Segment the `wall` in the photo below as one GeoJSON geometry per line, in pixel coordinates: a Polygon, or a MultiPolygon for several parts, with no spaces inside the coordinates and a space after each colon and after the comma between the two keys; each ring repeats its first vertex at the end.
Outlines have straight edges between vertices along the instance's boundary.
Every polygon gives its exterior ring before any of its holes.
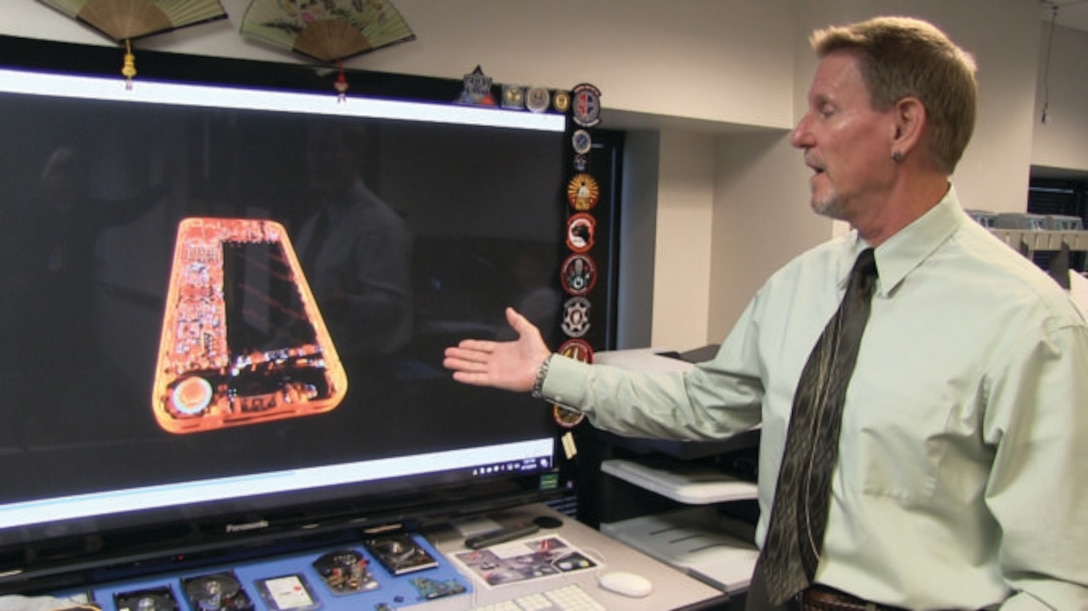
{"type": "MultiPolygon", "coordinates": [[[[825,2],[803,3],[798,20],[799,31],[828,25],[830,13],[837,20],[855,20],[882,14],[907,14],[928,19],[940,27],[974,56],[979,66],[980,107],[974,137],[957,170],[954,180],[965,206],[1002,211],[1016,211],[1025,209],[1027,183],[1029,174],[1036,61],[1039,49],[1039,13],[1038,4],[1021,0],[993,0],[985,4],[985,19],[980,19],[978,2],[936,0],[829,0],[825,2]]],[[[799,58],[798,73],[812,72],[816,64],[811,58],[799,58]]]]}
{"type": "MultiPolygon", "coordinates": [[[[975,56],[979,65],[980,107],[974,137],[953,179],[964,206],[1001,211],[1024,211],[1031,158],[1035,70],[1039,44],[1039,13],[1037,4],[1020,0],[991,0],[985,4],[985,19],[980,19],[978,2],[938,0],[812,0],[797,3],[794,15],[794,122],[800,119],[807,107],[805,96],[817,62],[806,40],[811,30],[885,14],[911,15],[932,21],[975,56]]],[[[712,271],[707,342],[721,342],[754,291],[784,262],[843,228],[813,215],[808,206],[807,180],[811,173],[803,166],[799,152],[791,148],[786,134],[720,135],[714,199],[712,271]]]]}
{"type": "MultiPolygon", "coordinates": [[[[586,80],[601,88],[607,108],[739,123],[786,125],[792,120],[790,103],[780,95],[792,78],[790,55],[792,29],[783,25],[777,16],[788,12],[793,0],[729,0],[670,2],[651,0],[456,0],[393,0],[417,36],[417,40],[350,59],[344,64],[353,68],[459,79],[479,65],[496,81],[566,88],[586,80]]],[[[231,18],[140,40],[136,48],[273,61],[306,62],[304,57],[244,40],[238,33],[249,0],[220,0],[231,18]]],[[[0,8],[0,33],[103,45],[112,44],[107,38],[38,2],[3,2],[0,8]]]]}
{"type": "MultiPolygon", "coordinates": [[[[394,0],[419,40],[351,59],[348,67],[456,78],[480,65],[497,81],[566,87],[585,80],[601,87],[605,127],[635,129],[628,145],[630,167],[627,216],[624,248],[627,255],[619,338],[622,348],[646,345],[684,349],[720,340],[754,290],[779,263],[832,234],[831,223],[814,217],[807,206],[807,173],[785,136],[804,108],[804,98],[815,63],[806,42],[811,28],[889,13],[909,14],[933,20],[975,55],[980,65],[981,107],[975,138],[954,178],[966,206],[1006,211],[1024,209],[1029,169],[1033,162],[1088,167],[1076,142],[1085,126],[1074,122],[1074,99],[1084,99],[1083,91],[1051,90],[1055,119],[1063,121],[1061,133],[1040,133],[1034,120],[1041,31],[1038,3],[1031,0],[989,0],[984,4],[968,0],[560,0],[394,0]]],[[[244,41],[237,33],[246,0],[223,0],[232,21],[207,24],[140,41],[139,48],[300,63],[301,58],[244,41]]],[[[0,6],[0,33],[110,45],[103,37],[34,1],[0,6]]],[[[1064,35],[1055,40],[1074,47],[1051,72],[1052,84],[1064,73],[1083,75],[1084,38],[1064,35]]]]}
{"type": "Polygon", "coordinates": [[[1088,55],[1088,33],[1059,26],[1055,28],[1050,53],[1050,69],[1047,75],[1047,49],[1051,28],[1049,23],[1044,23],[1041,30],[1041,49],[1038,59],[1038,81],[1033,116],[1032,163],[1040,174],[1066,174],[1070,171],[1079,174],[1082,180],[1088,172],[1088,113],[1084,111],[1088,93],[1088,62],[1083,61],[1088,55]],[[1044,103],[1048,100],[1049,121],[1044,125],[1041,121],[1044,103]]]}
{"type": "Polygon", "coordinates": [[[831,222],[812,213],[809,206],[808,169],[802,162],[800,153],[789,145],[787,133],[759,133],[718,138],[715,189],[712,264],[713,285],[706,343],[720,342],[752,296],[773,271],[804,250],[830,238],[831,222]]]}
{"type": "Polygon", "coordinates": [[[714,136],[700,133],[673,131],[663,131],[660,143],[660,171],[658,199],[668,205],[658,205],[656,254],[654,260],[654,312],[650,345],[675,348],[700,346],[706,342],[709,315],[709,291],[714,282],[711,276],[711,259],[705,255],[712,251],[712,235],[715,159],[716,161],[714,136]]]}
{"type": "MultiPolygon", "coordinates": [[[[619,258],[622,263],[619,270],[617,309],[617,335],[619,347],[641,347],[654,345],[652,339],[655,284],[654,265],[658,237],[665,237],[657,229],[661,132],[656,130],[632,130],[625,137],[621,188],[625,199],[619,233],[619,258]]],[[[664,325],[657,329],[670,328],[664,325]]]]}
{"type": "MultiPolygon", "coordinates": [[[[1024,211],[1032,154],[1034,87],[1039,43],[1039,13],[1037,4],[1020,0],[993,0],[986,3],[985,27],[979,27],[978,3],[941,0],[810,0],[796,3],[794,11],[782,18],[793,23],[794,80],[791,90],[795,123],[806,109],[805,95],[817,62],[807,43],[808,34],[814,29],[884,14],[906,14],[931,20],[974,55],[979,65],[980,107],[974,137],[953,178],[964,206],[1001,211],[1024,211]]],[[[775,269],[792,257],[844,228],[812,214],[808,206],[808,171],[802,164],[799,152],[790,147],[786,131],[747,132],[733,130],[716,136],[717,144],[713,187],[710,290],[705,338],[693,338],[690,327],[676,321],[701,308],[676,304],[672,293],[661,288],[655,291],[653,318],[654,345],[681,349],[722,341],[751,296],[775,269]]],[[[659,215],[675,206],[664,189],[659,194],[659,215]]],[[[682,236],[658,237],[658,249],[664,244],[681,245],[682,236]]],[[[697,274],[675,266],[672,275],[685,273],[690,283],[700,282],[697,274]]]]}

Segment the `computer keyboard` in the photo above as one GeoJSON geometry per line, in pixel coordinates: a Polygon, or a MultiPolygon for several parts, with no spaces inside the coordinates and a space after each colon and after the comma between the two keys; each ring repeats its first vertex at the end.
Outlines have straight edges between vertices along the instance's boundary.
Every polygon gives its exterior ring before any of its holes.
{"type": "Polygon", "coordinates": [[[605,607],[593,598],[577,584],[568,585],[499,602],[473,607],[471,611],[606,611],[605,607]]]}

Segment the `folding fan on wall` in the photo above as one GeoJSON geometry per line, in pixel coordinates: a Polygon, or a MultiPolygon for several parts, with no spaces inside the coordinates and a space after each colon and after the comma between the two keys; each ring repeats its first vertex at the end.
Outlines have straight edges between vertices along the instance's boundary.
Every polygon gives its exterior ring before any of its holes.
{"type": "Polygon", "coordinates": [[[131,81],[136,73],[134,56],[131,49],[131,41],[137,38],[227,17],[219,0],[39,0],[71,17],[86,23],[125,46],[126,52],[122,73],[126,78],[127,87],[131,87],[131,81]]]}
{"type": "Polygon", "coordinates": [[[342,99],[347,88],[341,60],[400,42],[415,40],[415,35],[401,15],[389,0],[253,0],[246,11],[241,27],[241,33],[250,38],[280,48],[297,52],[323,62],[339,64],[340,76],[336,84],[342,99]]]}

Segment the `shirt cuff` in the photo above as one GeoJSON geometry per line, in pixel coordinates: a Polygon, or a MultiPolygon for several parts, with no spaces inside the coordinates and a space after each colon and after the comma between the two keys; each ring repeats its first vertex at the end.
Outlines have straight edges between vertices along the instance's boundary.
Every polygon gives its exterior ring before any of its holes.
{"type": "Polygon", "coordinates": [[[589,412],[589,406],[585,405],[586,401],[586,391],[592,369],[591,365],[556,353],[551,359],[540,389],[541,398],[566,408],[585,413],[589,412]]]}

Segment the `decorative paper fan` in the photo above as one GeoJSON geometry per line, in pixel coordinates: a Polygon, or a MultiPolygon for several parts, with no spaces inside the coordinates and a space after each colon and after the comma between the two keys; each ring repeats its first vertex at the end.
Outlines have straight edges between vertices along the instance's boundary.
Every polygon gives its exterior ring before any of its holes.
{"type": "MultiPolygon", "coordinates": [[[[295,51],[323,62],[340,64],[343,59],[397,43],[416,39],[414,33],[398,11],[389,0],[253,0],[246,11],[241,27],[243,35],[276,47],[295,51]]],[[[342,97],[347,87],[342,68],[337,85],[342,97]]]]}
{"type": "Polygon", "coordinates": [[[153,34],[223,18],[227,16],[219,0],[39,0],[71,17],[86,23],[126,46],[125,62],[122,71],[131,87],[131,80],[135,75],[134,57],[131,51],[131,40],[153,34]]]}

